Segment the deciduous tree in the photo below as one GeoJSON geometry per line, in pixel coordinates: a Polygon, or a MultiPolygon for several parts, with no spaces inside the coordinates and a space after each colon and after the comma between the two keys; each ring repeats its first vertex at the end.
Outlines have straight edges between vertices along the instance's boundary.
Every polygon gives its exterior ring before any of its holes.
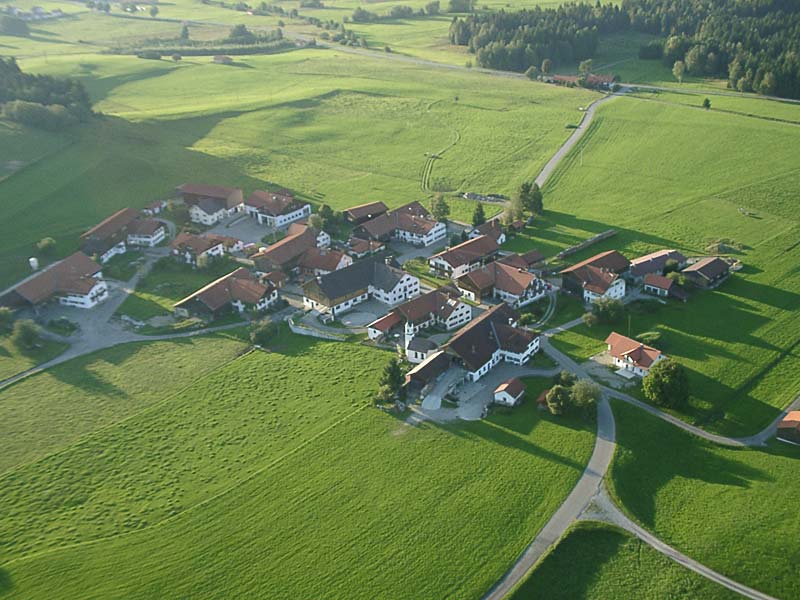
{"type": "Polygon", "coordinates": [[[651,367],[648,374],[644,378],[642,384],[644,394],[647,399],[658,405],[673,408],[680,408],[687,403],[689,396],[689,385],[688,376],[683,366],[671,359],[664,359],[651,367]]]}

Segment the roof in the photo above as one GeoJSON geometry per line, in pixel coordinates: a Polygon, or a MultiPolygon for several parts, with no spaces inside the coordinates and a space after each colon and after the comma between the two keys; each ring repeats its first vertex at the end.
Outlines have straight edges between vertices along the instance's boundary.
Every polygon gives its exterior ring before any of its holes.
{"type": "Polygon", "coordinates": [[[669,260],[674,260],[681,264],[685,264],[687,258],[678,251],[673,249],[663,249],[634,259],[630,261],[630,274],[635,277],[640,277],[650,273],[661,273],[669,260]]]}
{"type": "Polygon", "coordinates": [[[627,258],[615,250],[611,250],[593,256],[572,266],[562,270],[560,273],[562,274],[575,272],[586,266],[592,266],[600,269],[604,269],[614,273],[619,274],[627,270],[630,264],[627,258]]]}
{"type": "Polygon", "coordinates": [[[334,299],[349,295],[364,289],[371,285],[384,291],[391,291],[406,274],[401,269],[388,265],[380,258],[369,258],[355,263],[342,269],[334,271],[311,280],[304,285],[304,290],[309,286],[316,285],[321,293],[329,299],[334,299]]]}
{"type": "Polygon", "coordinates": [[[223,186],[191,183],[184,183],[176,188],[178,192],[202,197],[226,200],[235,193],[241,191],[240,189],[223,186]]]}
{"type": "Polygon", "coordinates": [[[666,290],[670,290],[671,287],[675,285],[675,281],[667,277],[662,275],[658,275],[651,273],[644,276],[644,284],[650,286],[666,290]]]}
{"type": "Polygon", "coordinates": [[[77,252],[35,275],[17,286],[15,292],[30,303],[36,304],[49,299],[52,295],[60,293],[68,293],[87,294],[98,283],[99,279],[96,275],[102,270],[101,266],[81,252],[77,252]]]}
{"type": "Polygon", "coordinates": [[[414,323],[428,320],[432,314],[446,320],[460,304],[457,293],[441,288],[416,297],[398,306],[393,310],[401,314],[405,320],[414,323]]]}
{"type": "Polygon", "coordinates": [[[390,312],[369,324],[367,328],[379,330],[384,333],[388,332],[403,321],[402,314],[395,310],[390,311],[390,312]]]}
{"type": "Polygon", "coordinates": [[[611,250],[591,257],[561,271],[560,274],[571,276],[580,281],[584,289],[597,294],[604,294],[618,278],[618,275],[626,270],[630,264],[627,258],[615,250],[611,250]]]}
{"type": "Polygon", "coordinates": [[[243,266],[234,271],[212,282],[190,295],[175,304],[177,308],[192,301],[198,301],[205,305],[209,310],[215,311],[236,300],[246,304],[255,305],[263,298],[269,295],[274,289],[272,285],[262,283],[243,266]]]}
{"type": "Polygon", "coordinates": [[[388,207],[381,201],[377,201],[354,206],[349,208],[344,211],[347,216],[354,220],[358,220],[366,218],[374,218],[388,211],[388,207]]]}
{"type": "Polygon", "coordinates": [[[788,429],[793,430],[800,430],[800,411],[792,411],[787,413],[783,419],[778,423],[777,428],[780,430],[784,430],[788,429]]]}
{"type": "Polygon", "coordinates": [[[359,226],[373,238],[379,238],[389,235],[394,231],[398,229],[412,233],[425,235],[439,223],[430,217],[428,210],[418,202],[414,201],[363,223],[359,226]]]}
{"type": "Polygon", "coordinates": [[[234,246],[238,244],[243,243],[240,239],[233,237],[210,232],[206,232],[203,236],[216,244],[222,243],[226,248],[234,246]]]}
{"type": "Polygon", "coordinates": [[[256,190],[249,196],[245,202],[246,205],[257,208],[259,212],[273,216],[277,216],[287,214],[300,209],[304,204],[297,201],[289,191],[272,192],[256,190]]]}
{"type": "Polygon", "coordinates": [[[372,240],[364,240],[359,238],[351,237],[348,243],[351,252],[360,255],[375,252],[382,248],[384,245],[380,242],[372,240]]]}
{"type": "Polygon", "coordinates": [[[461,284],[469,284],[476,289],[485,289],[493,287],[519,297],[537,280],[536,276],[521,268],[502,261],[495,261],[464,275],[457,280],[461,284]]]}
{"type": "Polygon", "coordinates": [[[260,279],[263,282],[268,282],[276,286],[278,286],[285,282],[287,278],[283,272],[279,271],[271,271],[261,276],[260,279]]]}
{"type": "Polygon", "coordinates": [[[208,237],[183,232],[178,234],[170,244],[170,249],[182,251],[189,251],[194,254],[198,255],[222,243],[221,241],[208,237]]]}
{"type": "Polygon", "coordinates": [[[500,303],[485,312],[458,331],[448,342],[447,347],[450,351],[458,356],[471,371],[476,371],[490,360],[495,352],[499,349],[517,353],[524,352],[537,337],[533,332],[510,325],[518,320],[520,314],[504,303],[500,303]]]}
{"type": "Polygon", "coordinates": [[[164,224],[155,219],[137,219],[130,224],[128,230],[129,234],[150,236],[156,233],[160,229],[164,228],[164,224]]]}
{"type": "Polygon", "coordinates": [[[730,270],[730,265],[725,261],[718,257],[706,257],[683,269],[682,273],[697,274],[710,281],[726,273],[730,270]]]}
{"type": "Polygon", "coordinates": [[[499,219],[492,219],[474,228],[473,231],[483,235],[487,235],[491,237],[497,242],[504,233],[502,226],[499,219]]]}
{"type": "Polygon", "coordinates": [[[433,341],[428,338],[426,338],[419,336],[415,336],[411,341],[408,346],[408,350],[419,352],[427,352],[438,349],[438,345],[433,341]]]}
{"type": "Polygon", "coordinates": [[[300,260],[300,265],[306,269],[330,271],[336,270],[341,261],[346,255],[340,251],[313,247],[305,251],[300,260]]]}
{"type": "Polygon", "coordinates": [[[450,357],[443,351],[438,351],[428,357],[409,371],[404,378],[406,383],[412,380],[418,380],[425,384],[435,380],[438,376],[449,368],[450,364],[450,357]]]}
{"type": "Polygon", "coordinates": [[[308,250],[316,247],[316,234],[315,230],[309,227],[295,223],[293,223],[289,230],[289,235],[280,240],[265,250],[255,254],[251,257],[257,264],[265,262],[274,265],[278,267],[282,267],[297,259],[308,250]]]}
{"type": "Polygon", "coordinates": [[[457,267],[475,262],[492,255],[498,251],[499,247],[495,239],[488,235],[480,235],[478,237],[468,240],[432,256],[429,260],[438,259],[448,263],[453,267],[457,267]]]}
{"type": "Polygon", "coordinates": [[[505,392],[514,398],[519,398],[525,391],[525,385],[519,378],[513,377],[501,383],[494,391],[495,394],[505,392]]]}
{"type": "Polygon", "coordinates": [[[105,239],[117,233],[139,218],[139,214],[136,210],[129,208],[123,208],[90,229],[81,235],[81,239],[94,238],[105,239]]]}
{"type": "Polygon", "coordinates": [[[661,351],[635,340],[614,332],[613,332],[606,338],[605,343],[609,345],[609,352],[612,357],[622,360],[626,360],[630,359],[634,365],[646,368],[651,367],[661,355],[661,351]]]}

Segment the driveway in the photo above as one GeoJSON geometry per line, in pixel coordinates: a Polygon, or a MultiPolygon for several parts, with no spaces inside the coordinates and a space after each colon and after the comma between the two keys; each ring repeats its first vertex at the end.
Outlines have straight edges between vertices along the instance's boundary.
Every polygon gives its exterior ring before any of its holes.
{"type": "Polygon", "coordinates": [[[208,232],[216,234],[227,236],[239,239],[246,243],[263,244],[262,239],[265,235],[272,233],[275,229],[260,224],[254,219],[248,216],[244,213],[236,213],[236,214],[211,228],[208,232]]]}

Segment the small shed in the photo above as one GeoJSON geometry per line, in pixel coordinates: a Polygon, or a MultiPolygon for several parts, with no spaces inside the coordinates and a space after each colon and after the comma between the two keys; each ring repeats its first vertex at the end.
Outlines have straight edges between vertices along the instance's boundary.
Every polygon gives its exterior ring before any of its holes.
{"type": "Polygon", "coordinates": [[[525,392],[525,384],[518,378],[514,377],[503,382],[494,390],[494,403],[509,406],[516,406],[521,400],[525,392]]]}
{"type": "Polygon", "coordinates": [[[800,445],[800,411],[792,411],[787,414],[780,422],[777,427],[776,437],[780,440],[789,442],[800,445]]]}

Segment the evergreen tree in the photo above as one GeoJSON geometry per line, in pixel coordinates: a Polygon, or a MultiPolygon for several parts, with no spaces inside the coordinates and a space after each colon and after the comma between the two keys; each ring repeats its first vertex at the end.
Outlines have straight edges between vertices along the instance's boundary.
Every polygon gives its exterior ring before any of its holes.
{"type": "Polygon", "coordinates": [[[482,203],[478,202],[474,210],[472,220],[472,225],[475,227],[479,226],[485,223],[486,219],[484,209],[482,203]]]}

